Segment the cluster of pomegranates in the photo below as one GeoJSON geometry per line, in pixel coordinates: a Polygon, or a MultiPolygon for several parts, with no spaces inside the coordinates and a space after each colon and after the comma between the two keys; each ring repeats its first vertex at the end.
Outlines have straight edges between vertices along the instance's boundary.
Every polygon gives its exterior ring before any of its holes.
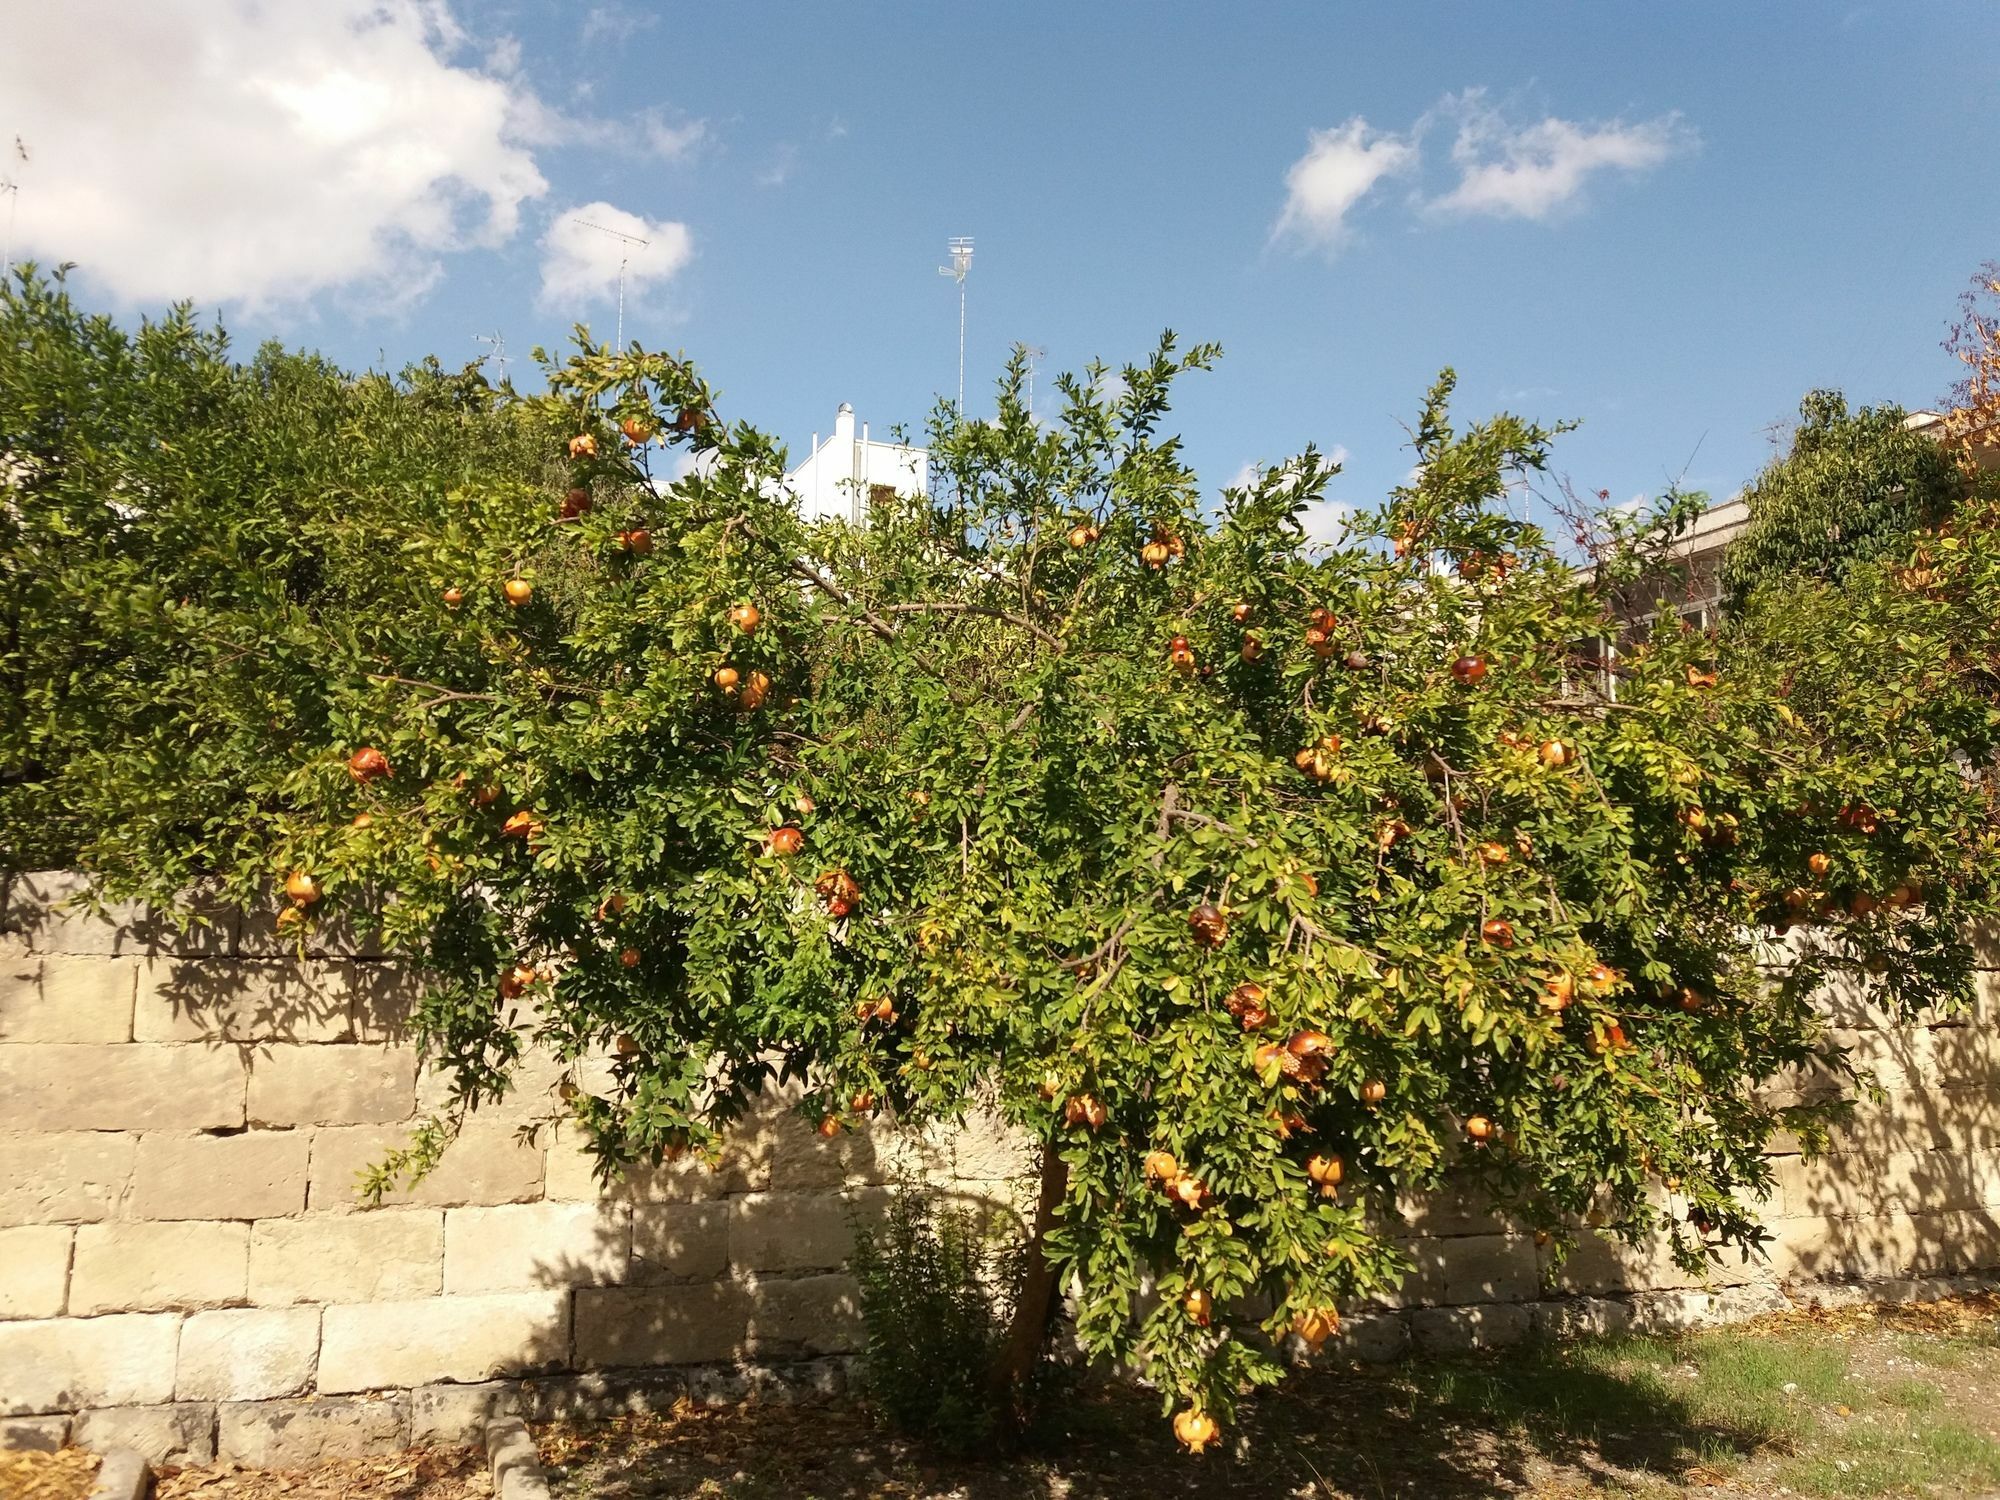
{"type": "Polygon", "coordinates": [[[851,914],[859,900],[860,890],[857,882],[845,868],[836,868],[822,873],[815,881],[815,890],[830,916],[839,919],[851,914]]]}
{"type": "Polygon", "coordinates": [[[1163,527],[1156,527],[1151,538],[1141,549],[1141,560],[1150,568],[1157,570],[1165,568],[1170,561],[1185,556],[1185,544],[1182,538],[1163,527]]]}
{"type": "Polygon", "coordinates": [[[1317,1085],[1324,1076],[1338,1045],[1325,1033],[1309,1028],[1296,1031],[1283,1043],[1264,1043],[1253,1054],[1253,1067],[1261,1074],[1275,1068],[1281,1076],[1309,1086],[1317,1085]]]}
{"type": "MultiPolygon", "coordinates": [[[[1142,1163],[1142,1175],[1148,1183],[1157,1187],[1182,1207],[1191,1212],[1198,1212],[1213,1200],[1210,1190],[1197,1176],[1185,1170],[1172,1153],[1162,1149],[1156,1149],[1148,1152],[1142,1163]]],[[[1200,1321],[1203,1326],[1207,1325],[1207,1304],[1204,1299],[1200,1321]]]]}
{"type": "Polygon", "coordinates": [[[746,677],[736,666],[726,664],[714,673],[712,679],[717,688],[727,696],[732,697],[739,712],[750,713],[761,707],[767,696],[771,685],[769,675],[753,669],[746,677]]]}
{"type": "Polygon", "coordinates": [[[1294,755],[1294,762],[1298,769],[1314,781],[1324,784],[1334,781],[1340,775],[1341,767],[1339,757],[1344,743],[1340,735],[1329,733],[1313,745],[1303,748],[1294,755]]]}

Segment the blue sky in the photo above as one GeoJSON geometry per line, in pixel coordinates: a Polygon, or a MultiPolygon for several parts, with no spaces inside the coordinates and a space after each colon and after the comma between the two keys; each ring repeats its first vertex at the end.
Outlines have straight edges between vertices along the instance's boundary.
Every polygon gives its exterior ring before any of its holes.
{"type": "Polygon", "coordinates": [[[772,429],[799,453],[845,399],[876,428],[916,421],[956,380],[956,298],[936,272],[949,235],[973,235],[967,382],[975,415],[1011,342],[1045,347],[1045,371],[1142,355],[1162,327],[1225,345],[1221,368],[1186,385],[1179,410],[1191,457],[1211,486],[1314,440],[1350,455],[1335,496],[1366,505],[1410,468],[1401,427],[1439,366],[1457,366],[1465,416],[1503,407],[1584,424],[1558,448],[1557,469],[1624,500],[1676,477],[1727,494],[1754,472],[1806,388],[1835,384],[1857,400],[1932,403],[1954,374],[1938,343],[1966,277],[2000,252],[2000,189],[1985,149],[2000,127],[2000,8],[1988,0],[1819,3],[1197,4],[569,4],[329,0],[323,8],[132,2],[131,27],[91,22],[90,78],[46,83],[37,53],[77,55],[83,20],[36,16],[0,76],[0,136],[21,132],[15,251],[81,261],[84,287],[111,306],[157,307],[171,288],[219,305],[245,343],[272,334],[356,365],[476,356],[475,333],[501,331],[517,356],[585,316],[608,337],[615,242],[565,225],[580,207],[653,235],[651,271],[628,294],[627,335],[690,352],[724,391],[726,410],[772,429]]]}

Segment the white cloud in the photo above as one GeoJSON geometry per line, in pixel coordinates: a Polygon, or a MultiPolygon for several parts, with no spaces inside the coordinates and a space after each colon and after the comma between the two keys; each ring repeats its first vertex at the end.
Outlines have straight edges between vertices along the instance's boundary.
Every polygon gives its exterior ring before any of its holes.
{"type": "Polygon", "coordinates": [[[754,180],[757,186],[771,188],[780,187],[789,180],[796,168],[800,156],[796,143],[782,142],[777,146],[772,154],[770,165],[757,173],[754,180]]]}
{"type": "Polygon", "coordinates": [[[544,236],[540,301],[548,308],[614,302],[618,294],[621,260],[623,264],[627,300],[673,277],[693,257],[692,236],[685,223],[650,220],[599,200],[557,217],[544,236]],[[620,235],[647,243],[630,244],[620,235]]]}
{"type": "Polygon", "coordinates": [[[1330,499],[1323,499],[1307,506],[1299,517],[1309,543],[1326,546],[1337,545],[1346,540],[1349,526],[1354,510],[1350,504],[1330,499]]]}
{"type": "Polygon", "coordinates": [[[1646,171],[1695,148],[1699,140],[1676,112],[1633,124],[1620,120],[1587,124],[1550,116],[1531,124],[1513,128],[1476,88],[1444,100],[1437,113],[1459,120],[1451,154],[1461,176],[1456,188],[1426,205],[1432,213],[1475,214],[1542,219],[1578,197],[1594,173],[1646,171]]]}
{"type": "Polygon", "coordinates": [[[585,52],[598,45],[619,45],[631,41],[635,34],[652,30],[661,20],[661,15],[621,4],[606,4],[591,7],[587,12],[578,36],[578,44],[585,52]]]}
{"type": "Polygon", "coordinates": [[[0,97],[35,158],[21,176],[15,254],[78,262],[85,276],[126,302],[187,297],[265,305],[301,301],[328,289],[359,286],[383,301],[408,297],[437,277],[443,254],[502,242],[516,232],[523,204],[544,194],[547,185],[517,129],[526,93],[518,83],[452,61],[466,41],[438,0],[321,0],[311,5],[170,0],[107,0],[90,6],[46,5],[16,8],[0,58],[0,97]]]}
{"type": "Polygon", "coordinates": [[[1273,239],[1287,237],[1327,250],[1336,249],[1345,237],[1347,215],[1382,179],[1412,171],[1419,162],[1419,148],[1414,138],[1374,131],[1358,115],[1337,128],[1311,132],[1309,149],[1286,173],[1287,200],[1273,231],[1273,239]]]}
{"type": "Polygon", "coordinates": [[[669,124],[656,109],[641,115],[640,126],[648,151],[663,160],[674,161],[689,155],[706,140],[708,131],[706,122],[698,119],[678,124],[669,124]]]}

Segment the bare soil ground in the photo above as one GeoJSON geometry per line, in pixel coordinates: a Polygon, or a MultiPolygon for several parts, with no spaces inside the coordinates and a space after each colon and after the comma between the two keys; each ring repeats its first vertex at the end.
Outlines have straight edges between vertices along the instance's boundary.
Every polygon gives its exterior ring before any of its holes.
{"type": "MultiPolygon", "coordinates": [[[[1929,1304],[1794,1312],[1734,1328],[1676,1338],[1631,1338],[1509,1349],[1481,1356],[1311,1371],[1249,1404],[1222,1449],[1193,1460],[1175,1448],[1155,1400],[1134,1389],[1093,1390],[1069,1401],[1061,1443],[1007,1460],[950,1461],[884,1431],[861,1401],[681,1408],[668,1415],[540,1427],[535,1434],[561,1500],[1145,1500],[1152,1496],[1282,1500],[1451,1500],[1524,1495],[1559,1500],[1771,1500],[1788,1496],[2000,1500],[2000,1295],[1929,1304]]],[[[488,1500],[492,1493],[480,1454],[420,1451],[296,1472],[250,1472],[223,1465],[166,1472],[157,1500],[488,1500]]],[[[70,1449],[59,1455],[0,1454],[0,1496],[7,1500],[83,1500],[96,1462],[70,1449]]]]}
{"type": "Polygon", "coordinates": [[[1156,1402],[1135,1391],[1100,1391],[1073,1401],[1067,1438],[1056,1450],[1003,1462],[953,1463],[882,1432],[859,1403],[679,1410],[671,1416],[542,1429],[537,1436],[562,1500],[1129,1500],[1149,1496],[1238,1497],[1242,1500],[1467,1500],[1494,1496],[1755,1499],[1784,1496],[2000,1498],[2000,1297],[1923,1305],[1791,1313],[1737,1328],[1672,1339],[1628,1338],[1309,1373],[1248,1405],[1223,1450],[1192,1460],[1174,1446],[1156,1402]]]}

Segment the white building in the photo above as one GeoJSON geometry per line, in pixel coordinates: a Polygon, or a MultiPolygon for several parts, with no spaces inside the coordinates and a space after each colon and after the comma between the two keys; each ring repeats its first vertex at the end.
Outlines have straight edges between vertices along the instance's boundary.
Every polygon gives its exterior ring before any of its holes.
{"type": "Polygon", "coordinates": [[[814,434],[811,452],[787,477],[787,483],[807,519],[837,518],[864,525],[871,500],[889,494],[919,494],[927,491],[927,451],[922,448],[870,439],[866,423],[861,425],[858,435],[852,405],[843,402],[838,410],[832,434],[823,442],[814,434]]]}

